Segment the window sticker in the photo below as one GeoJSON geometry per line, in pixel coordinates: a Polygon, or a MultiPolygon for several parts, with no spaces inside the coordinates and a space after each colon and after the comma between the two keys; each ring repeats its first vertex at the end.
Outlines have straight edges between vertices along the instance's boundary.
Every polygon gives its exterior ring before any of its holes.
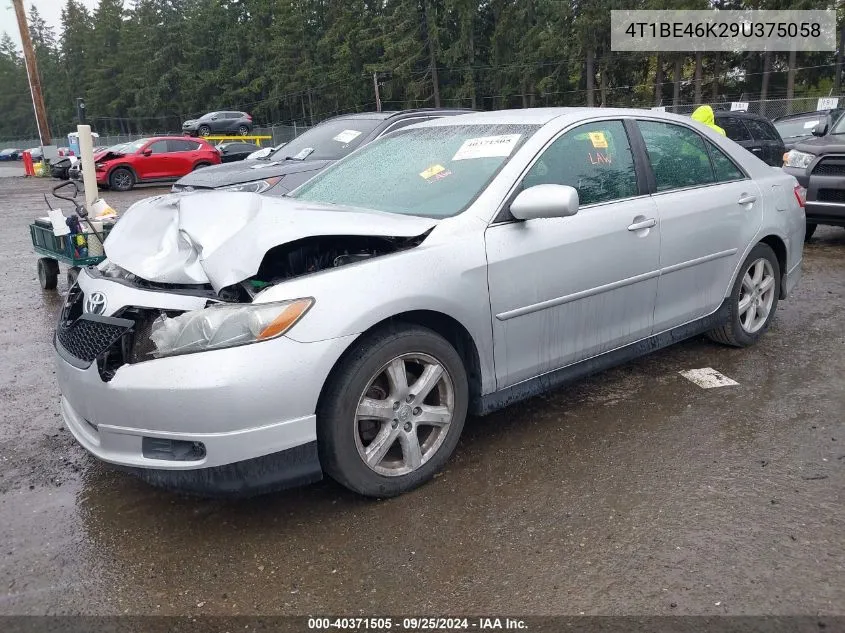
{"type": "Polygon", "coordinates": [[[445,167],[439,164],[436,164],[431,166],[419,174],[422,178],[427,180],[431,178],[444,171],[445,171],[445,167]]]}
{"type": "Polygon", "coordinates": [[[349,143],[355,139],[363,133],[356,130],[347,129],[333,137],[333,140],[337,141],[344,144],[349,143]]]}
{"type": "Polygon", "coordinates": [[[812,120],[805,122],[803,126],[804,129],[810,129],[815,127],[819,122],[819,120],[812,120]]]}
{"type": "Polygon", "coordinates": [[[588,135],[591,142],[594,148],[600,149],[604,149],[608,148],[608,144],[606,139],[604,133],[599,131],[600,132],[589,132],[588,135]]]}
{"type": "Polygon", "coordinates": [[[457,151],[451,160],[455,161],[490,157],[506,157],[510,155],[522,134],[509,134],[503,135],[480,137],[466,140],[457,151]]]}

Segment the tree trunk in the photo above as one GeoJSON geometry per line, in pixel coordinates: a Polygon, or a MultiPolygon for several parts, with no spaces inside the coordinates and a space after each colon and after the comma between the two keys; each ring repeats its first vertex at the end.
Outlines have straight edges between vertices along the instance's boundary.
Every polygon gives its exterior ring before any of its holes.
{"type": "Polygon", "coordinates": [[[605,56],[601,64],[600,75],[600,106],[605,107],[608,101],[607,97],[608,87],[607,75],[608,69],[608,60],[605,56]]]}
{"type": "Polygon", "coordinates": [[[711,86],[711,100],[714,104],[718,101],[719,95],[719,83],[720,61],[720,56],[717,51],[714,55],[714,59],[713,76],[711,86]]]}
{"type": "Polygon", "coordinates": [[[787,84],[786,88],[787,108],[787,113],[792,113],[792,101],[794,93],[794,88],[795,70],[797,59],[796,51],[794,47],[790,49],[788,59],[787,84]]]}
{"type": "Polygon", "coordinates": [[[437,67],[434,33],[435,31],[435,26],[430,6],[430,2],[426,0],[423,4],[424,15],[426,27],[426,36],[429,52],[429,57],[432,85],[434,100],[434,106],[438,108],[441,107],[439,83],[439,79],[437,67]]]}
{"type": "Polygon", "coordinates": [[[702,76],[703,54],[701,51],[697,51],[695,55],[694,87],[694,98],[695,104],[700,104],[702,101],[702,76]]]}
{"type": "Polygon", "coordinates": [[[771,52],[767,50],[763,56],[763,72],[761,82],[761,88],[760,97],[761,101],[760,106],[760,114],[765,116],[766,102],[768,95],[768,91],[771,69],[771,52]]]}
{"type": "Polygon", "coordinates": [[[679,54],[675,59],[674,65],[673,88],[673,106],[677,107],[680,103],[680,94],[681,78],[683,67],[684,58],[679,54]]]}
{"type": "Polygon", "coordinates": [[[662,59],[660,53],[657,53],[656,58],[655,81],[654,91],[655,89],[654,105],[659,107],[662,103],[662,92],[663,74],[662,59]]]}
{"type": "Polygon", "coordinates": [[[473,110],[477,109],[476,82],[475,81],[475,55],[474,32],[474,20],[471,14],[470,19],[469,38],[468,42],[469,50],[469,77],[470,87],[471,107],[473,110]]]}
{"type": "Polygon", "coordinates": [[[591,47],[586,50],[586,66],[585,70],[586,90],[586,104],[589,108],[594,106],[594,73],[595,53],[594,49],[591,47]]]}
{"type": "Polygon", "coordinates": [[[837,48],[835,68],[834,87],[834,94],[838,96],[841,91],[841,82],[842,74],[843,56],[845,56],[845,20],[843,20],[839,35],[839,40],[837,48]]]}

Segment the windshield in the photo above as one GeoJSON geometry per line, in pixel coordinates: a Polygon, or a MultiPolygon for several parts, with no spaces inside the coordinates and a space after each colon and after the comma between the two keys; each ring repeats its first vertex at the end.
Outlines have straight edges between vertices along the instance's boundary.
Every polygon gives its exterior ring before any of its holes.
{"type": "Polygon", "coordinates": [[[383,119],[342,118],[326,121],[308,130],[285,145],[270,156],[267,160],[283,160],[287,158],[314,160],[337,160],[347,155],[360,145],[361,141],[381,123],[383,119]]]}
{"type": "Polygon", "coordinates": [[[829,134],[845,134],[845,116],[840,118],[836,124],[835,124],[829,134]]]}
{"type": "Polygon", "coordinates": [[[820,122],[824,122],[826,114],[822,113],[814,113],[805,117],[797,117],[779,121],[775,121],[774,124],[780,135],[783,139],[812,135],[812,129],[820,122]]]}
{"type": "Polygon", "coordinates": [[[530,125],[499,124],[495,125],[453,125],[401,130],[368,145],[359,152],[315,177],[298,189],[293,197],[306,201],[353,206],[401,214],[431,217],[449,217],[462,212],[487,185],[509,158],[539,127],[530,125]]]}
{"type": "Polygon", "coordinates": [[[121,143],[105,148],[101,148],[102,150],[110,152],[119,153],[127,153],[127,147],[131,144],[127,143],[121,143]]]}

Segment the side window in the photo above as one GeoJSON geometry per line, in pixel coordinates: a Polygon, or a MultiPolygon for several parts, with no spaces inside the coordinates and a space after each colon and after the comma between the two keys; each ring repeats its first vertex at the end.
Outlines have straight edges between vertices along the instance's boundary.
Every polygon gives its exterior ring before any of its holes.
{"type": "Polygon", "coordinates": [[[168,150],[168,141],[164,140],[160,140],[155,142],[148,146],[148,147],[152,152],[153,155],[166,153],[168,150]]]}
{"type": "Polygon", "coordinates": [[[771,125],[765,122],[754,119],[747,119],[746,124],[755,138],[761,140],[779,140],[779,138],[774,130],[773,130],[771,125]]]}
{"type": "Polygon", "coordinates": [[[168,152],[176,152],[193,151],[198,149],[199,145],[196,141],[169,139],[168,142],[168,152]]]}
{"type": "Polygon", "coordinates": [[[714,182],[714,173],[703,139],[695,132],[685,127],[669,123],[650,121],[638,121],[655,178],[657,191],[663,191],[680,188],[709,184],[714,182]]]}
{"type": "Polygon", "coordinates": [[[717,182],[726,182],[745,178],[744,174],[728,156],[720,149],[708,141],[707,145],[709,150],[717,182]]]}
{"type": "Polygon", "coordinates": [[[558,184],[572,186],[578,190],[580,204],[585,205],[632,197],[638,194],[637,181],[633,158],[625,129],[621,121],[600,121],[579,126],[567,132],[554,141],[542,154],[523,179],[521,187],[526,188],[541,184],[558,184]]]}
{"type": "Polygon", "coordinates": [[[729,117],[720,117],[716,119],[716,124],[723,128],[725,130],[727,137],[735,141],[745,141],[752,140],[751,136],[745,125],[744,126],[743,121],[737,118],[727,116],[729,117]]]}

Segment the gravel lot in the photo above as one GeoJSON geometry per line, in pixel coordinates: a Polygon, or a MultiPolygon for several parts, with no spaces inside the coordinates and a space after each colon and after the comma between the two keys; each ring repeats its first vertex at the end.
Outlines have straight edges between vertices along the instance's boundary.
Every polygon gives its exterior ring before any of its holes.
{"type": "MultiPolygon", "coordinates": [[[[380,503],[359,498],[330,482],[241,502],[188,499],[156,490],[90,459],[61,426],[50,341],[56,312],[66,288],[62,279],[57,293],[40,291],[26,225],[44,209],[43,194],[53,182],[16,177],[21,168],[2,166],[0,176],[0,512],[0,614],[488,614],[845,614],[845,573],[845,230],[823,227],[805,250],[804,280],[793,297],[781,305],[775,325],[759,346],[749,350],[728,349],[698,338],[482,419],[470,419],[456,454],[443,474],[416,492],[380,503]],[[679,370],[712,367],[738,382],[739,386],[704,390],[679,375],[679,370]]],[[[165,188],[147,188],[125,194],[103,193],[118,210],[165,188]]]]}

